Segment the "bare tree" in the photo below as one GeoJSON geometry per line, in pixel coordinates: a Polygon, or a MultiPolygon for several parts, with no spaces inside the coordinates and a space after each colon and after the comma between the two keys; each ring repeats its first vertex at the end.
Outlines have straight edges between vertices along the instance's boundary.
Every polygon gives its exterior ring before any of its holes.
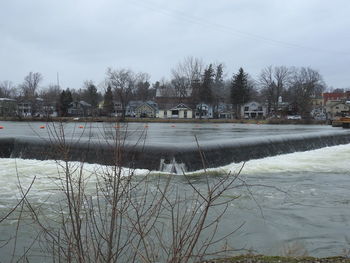
{"type": "Polygon", "coordinates": [[[142,101],[146,101],[149,99],[151,99],[150,84],[150,75],[146,73],[140,73],[136,74],[136,86],[135,97],[140,100],[142,101]]]}
{"type": "Polygon", "coordinates": [[[111,86],[115,93],[117,99],[120,101],[122,109],[122,115],[121,117],[123,121],[125,119],[126,111],[126,107],[136,91],[136,76],[134,72],[130,70],[126,69],[114,70],[110,67],[107,71],[107,83],[111,86]]]}
{"type": "Polygon", "coordinates": [[[26,98],[33,98],[36,96],[36,92],[39,86],[39,85],[43,78],[41,74],[42,73],[34,72],[36,73],[30,72],[29,73],[24,79],[24,81],[22,85],[21,84],[22,91],[22,95],[26,98]]]}
{"type": "Polygon", "coordinates": [[[183,61],[178,64],[176,68],[172,70],[172,84],[174,85],[177,95],[181,99],[192,95],[193,85],[200,80],[201,80],[204,68],[204,64],[202,60],[198,58],[190,57],[186,57],[183,61]]]}
{"type": "Polygon", "coordinates": [[[0,83],[0,97],[11,98],[17,97],[16,96],[17,94],[17,90],[11,81],[3,81],[1,82],[0,83]]]}
{"type": "Polygon", "coordinates": [[[61,88],[57,85],[49,85],[48,87],[40,91],[40,96],[43,100],[43,114],[47,117],[54,113],[52,112],[58,111],[59,102],[60,100],[60,96],[62,92],[61,88]]]}
{"type": "Polygon", "coordinates": [[[40,97],[44,99],[45,101],[50,102],[57,102],[59,98],[60,94],[62,90],[61,89],[58,85],[49,85],[48,87],[40,91],[40,97]]]}
{"type": "Polygon", "coordinates": [[[177,94],[173,85],[174,84],[168,81],[163,78],[162,78],[156,88],[157,89],[156,94],[156,96],[163,97],[176,97],[177,95],[177,94]]]}
{"type": "Polygon", "coordinates": [[[35,72],[36,73],[30,72],[29,73],[24,79],[24,81],[21,85],[21,93],[22,99],[30,103],[31,105],[31,115],[34,117],[38,110],[38,102],[36,99],[37,95],[38,96],[37,92],[39,87],[39,85],[43,78],[42,77],[41,73],[35,72]]]}
{"type": "Polygon", "coordinates": [[[263,90],[262,92],[266,98],[269,106],[269,111],[273,110],[275,114],[278,110],[278,104],[279,98],[283,93],[286,88],[288,88],[289,81],[291,76],[291,70],[284,66],[274,67],[270,66],[263,69],[259,77],[259,83],[263,90]]]}
{"type": "MultiPolygon", "coordinates": [[[[71,142],[66,138],[63,124],[51,123],[48,127],[51,143],[64,161],[57,161],[58,173],[53,179],[56,184],[53,197],[55,201],[53,206],[48,205],[50,209],[49,217],[45,212],[45,204],[32,203],[28,192],[35,179],[27,190],[20,186],[21,200],[0,222],[6,219],[18,206],[22,205],[23,214],[30,215],[29,219],[20,218],[17,224],[30,224],[38,230],[40,246],[44,255],[49,255],[53,262],[166,262],[173,263],[200,262],[209,256],[220,255],[228,250],[221,251],[216,245],[223,244],[225,239],[237,230],[242,225],[237,225],[221,236],[217,235],[220,222],[229,206],[237,197],[230,197],[224,193],[245,185],[238,174],[228,174],[213,178],[204,171],[202,175],[207,185],[199,188],[196,184],[197,179],[183,174],[184,183],[173,182],[175,176],[136,176],[134,169],[127,170],[121,166],[130,157],[124,148],[127,124],[120,128],[111,128],[114,133],[107,133],[111,136],[105,142],[108,146],[108,151],[112,153],[114,164],[110,166],[102,166],[87,176],[83,162],[69,162],[71,142]]],[[[144,130],[140,136],[140,143],[144,140],[146,134],[144,130]]],[[[204,155],[200,152],[204,167],[204,155]]]]}
{"type": "Polygon", "coordinates": [[[292,102],[295,106],[301,115],[305,118],[309,118],[311,109],[311,99],[321,95],[324,90],[326,86],[320,73],[313,69],[304,67],[295,70],[292,77],[291,82],[290,93],[292,97],[292,102]]]}

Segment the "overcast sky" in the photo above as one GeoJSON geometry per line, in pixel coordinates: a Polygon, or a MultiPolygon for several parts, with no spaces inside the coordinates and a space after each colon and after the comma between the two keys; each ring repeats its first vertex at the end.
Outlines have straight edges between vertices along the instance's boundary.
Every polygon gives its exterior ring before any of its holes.
{"type": "Polygon", "coordinates": [[[42,85],[56,83],[56,75],[59,71],[61,87],[81,88],[84,80],[92,80],[98,84],[104,80],[107,67],[124,68],[150,73],[152,82],[164,77],[170,78],[172,69],[187,56],[202,58],[205,63],[223,62],[228,78],[242,66],[255,79],[265,66],[309,66],[319,71],[328,85],[337,88],[350,88],[350,0],[344,0],[210,0],[179,0],[173,1],[145,0],[0,0],[0,81],[9,80],[16,84],[21,83],[25,75],[30,71],[43,73],[44,79],[42,85]]]}

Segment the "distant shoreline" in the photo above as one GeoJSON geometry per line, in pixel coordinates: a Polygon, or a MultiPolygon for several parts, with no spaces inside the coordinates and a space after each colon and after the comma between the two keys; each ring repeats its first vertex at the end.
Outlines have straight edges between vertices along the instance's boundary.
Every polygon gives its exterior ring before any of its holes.
{"type": "Polygon", "coordinates": [[[126,118],[123,122],[119,118],[113,117],[52,117],[46,118],[48,117],[0,117],[0,121],[39,122],[110,122],[114,123],[116,122],[155,123],[230,123],[253,124],[299,124],[324,125],[328,123],[326,121],[308,120],[298,120],[276,119],[259,120],[255,119],[170,119],[148,118],[126,118]]]}

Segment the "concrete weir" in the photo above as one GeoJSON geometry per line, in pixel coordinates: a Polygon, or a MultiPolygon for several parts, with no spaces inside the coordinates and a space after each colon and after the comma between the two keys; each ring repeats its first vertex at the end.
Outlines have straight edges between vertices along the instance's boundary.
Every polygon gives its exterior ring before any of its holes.
{"type": "Polygon", "coordinates": [[[82,161],[90,163],[97,163],[110,165],[119,164],[126,167],[139,168],[176,173],[182,172],[182,170],[189,171],[195,171],[203,168],[203,161],[206,168],[211,167],[219,167],[234,162],[239,162],[244,161],[282,154],[300,151],[305,151],[324,147],[350,143],[350,135],[349,131],[315,132],[291,135],[284,135],[266,136],[258,138],[244,138],[228,140],[218,140],[209,142],[189,143],[184,144],[174,143],[138,143],[126,142],[122,145],[117,145],[114,141],[75,140],[61,142],[57,140],[52,140],[29,137],[4,138],[0,138],[0,158],[13,158],[36,159],[42,160],[51,159],[82,161]]]}

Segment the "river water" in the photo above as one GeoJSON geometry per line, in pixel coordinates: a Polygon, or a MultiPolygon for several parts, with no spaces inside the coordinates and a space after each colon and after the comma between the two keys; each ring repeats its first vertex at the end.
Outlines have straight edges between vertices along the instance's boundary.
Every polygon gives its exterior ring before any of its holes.
{"type": "MultiPolygon", "coordinates": [[[[297,253],[306,251],[310,255],[319,257],[341,255],[350,247],[348,240],[350,240],[350,144],[324,148],[311,151],[288,154],[248,161],[245,165],[240,176],[251,187],[245,187],[233,190],[227,194],[240,196],[240,198],[231,203],[228,210],[220,224],[219,234],[234,229],[240,225],[244,224],[227,242],[230,247],[238,249],[243,248],[254,252],[274,255],[279,254],[297,253]]],[[[25,186],[29,185],[35,175],[36,179],[28,197],[36,204],[56,204],[52,196],[57,188],[55,178],[60,169],[56,162],[18,159],[0,159],[0,216],[5,214],[9,209],[15,205],[19,197],[18,182],[25,186]]],[[[13,236],[16,228],[16,220],[13,218],[0,223],[0,241],[4,241],[13,236]]],[[[21,252],[29,244],[33,235],[28,227],[19,228],[20,238],[17,245],[21,252]]],[[[243,164],[231,164],[224,167],[212,169],[212,180],[221,173],[236,173],[243,164]]],[[[0,247],[0,253],[5,259],[10,257],[13,245],[10,241],[8,246],[0,247]]],[[[86,175],[100,168],[100,165],[86,164],[84,168],[86,175]]],[[[181,175],[174,175],[174,182],[181,186],[186,184],[181,175]]],[[[136,170],[138,176],[145,176],[150,171],[142,170],[136,170]]],[[[195,185],[199,188],[207,187],[199,178],[195,185]]],[[[51,214],[49,209],[46,213],[51,214]]]]}
{"type": "MultiPolygon", "coordinates": [[[[119,124],[111,123],[85,123],[77,122],[75,123],[63,123],[62,125],[66,138],[99,139],[104,140],[106,136],[108,138],[115,133],[116,129],[127,133],[126,141],[138,141],[141,137],[145,136],[146,140],[146,144],[162,143],[171,144],[186,144],[195,142],[194,137],[195,135],[200,143],[245,138],[258,138],[262,136],[285,135],[292,135],[319,132],[325,132],[329,131],[336,132],[344,132],[343,128],[334,128],[328,125],[271,125],[228,123],[136,123],[124,123],[119,124]]],[[[39,137],[44,138],[51,137],[55,137],[61,126],[60,124],[56,123],[28,122],[0,122],[0,126],[5,127],[0,130],[0,137],[39,137]]]]}

